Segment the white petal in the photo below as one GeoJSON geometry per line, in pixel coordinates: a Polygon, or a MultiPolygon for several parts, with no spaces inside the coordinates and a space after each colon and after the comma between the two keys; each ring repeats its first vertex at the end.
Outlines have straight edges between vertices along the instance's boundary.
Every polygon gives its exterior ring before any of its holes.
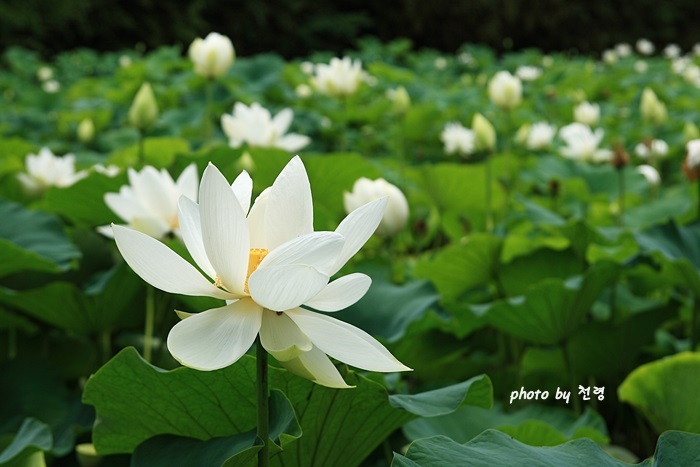
{"type": "Polygon", "coordinates": [[[204,173],[200,189],[200,211],[203,241],[208,259],[224,285],[228,290],[234,293],[242,294],[247,273],[249,254],[249,241],[248,224],[239,202],[224,177],[214,165],[209,164],[204,173]]]}
{"type": "Polygon", "coordinates": [[[368,290],[371,284],[371,278],[364,274],[360,273],[354,273],[340,278],[328,284],[321,292],[304,304],[321,311],[332,312],[340,310],[352,305],[362,298],[368,290]]]}
{"type": "Polygon", "coordinates": [[[140,232],[119,226],[112,225],[114,236],[118,248],[127,263],[140,277],[153,286],[166,292],[198,296],[208,296],[223,299],[232,299],[236,297],[216,287],[205,278],[191,265],[162,243],[140,232]]]}
{"type": "Polygon", "coordinates": [[[268,244],[268,249],[272,249],[296,237],[313,231],[313,208],[311,191],[308,177],[301,159],[297,156],[288,163],[276,179],[271,188],[265,214],[266,239],[268,244]]]}
{"type": "Polygon", "coordinates": [[[285,312],[312,341],[314,345],[327,354],[350,365],[370,371],[387,372],[406,371],[410,369],[397,360],[385,347],[367,333],[349,324],[331,317],[299,308],[285,312]]]}
{"type": "Polygon", "coordinates": [[[263,310],[262,323],[260,330],[260,336],[263,347],[279,361],[287,361],[297,357],[302,353],[311,350],[313,345],[307,336],[303,334],[295,323],[283,313],[278,313],[267,310],[263,310]]]}
{"type": "Polygon", "coordinates": [[[176,183],[178,194],[183,195],[195,202],[197,201],[198,187],[199,179],[197,171],[197,167],[195,163],[191,163],[180,175],[176,183]]]}
{"type": "Polygon", "coordinates": [[[260,268],[279,266],[293,264],[302,264],[312,266],[322,273],[329,275],[327,272],[334,264],[344,245],[344,239],[342,235],[334,232],[313,232],[293,239],[278,247],[273,250],[264,258],[259,267],[260,268]]]}
{"type": "Polygon", "coordinates": [[[137,200],[133,196],[128,187],[122,187],[119,194],[115,193],[105,193],[104,198],[105,204],[117,215],[126,222],[128,222],[135,217],[147,217],[149,214],[137,200]]]}
{"type": "Polygon", "coordinates": [[[151,166],[147,166],[142,169],[140,173],[136,173],[132,170],[129,171],[129,177],[134,194],[139,201],[148,211],[152,216],[166,218],[176,213],[177,191],[174,183],[168,172],[164,170],[161,173],[151,166]]]}
{"type": "Polygon", "coordinates": [[[251,198],[252,194],[253,182],[248,172],[244,170],[238,176],[231,185],[231,188],[239,201],[244,215],[247,215],[250,208],[251,198]]]}
{"type": "Polygon", "coordinates": [[[234,363],[251,347],[260,329],[262,309],[249,299],[242,299],[224,307],[213,309],[187,317],[175,325],[168,334],[167,345],[170,352],[177,361],[188,367],[205,371],[214,370],[226,367],[234,363]]]}
{"type": "Polygon", "coordinates": [[[326,387],[345,389],[354,387],[346,384],[336,368],[330,360],[322,351],[314,346],[310,351],[302,353],[300,356],[294,359],[280,363],[289,371],[326,387]]]}
{"type": "Polygon", "coordinates": [[[269,198],[270,187],[268,187],[257,197],[251,209],[247,219],[248,221],[250,237],[250,248],[258,248],[269,249],[265,232],[265,214],[266,208],[269,198]]]}
{"type": "Polygon", "coordinates": [[[353,211],[341,222],[336,231],[345,237],[345,243],[342,251],[336,261],[335,265],[330,271],[330,276],[339,271],[352,256],[362,247],[375,231],[382,219],[388,200],[386,196],[359,207],[353,211]]]}
{"type": "Polygon", "coordinates": [[[285,108],[278,113],[272,120],[272,124],[276,130],[278,137],[286,133],[293,119],[293,112],[290,108],[285,108]]]}
{"type": "Polygon", "coordinates": [[[311,140],[308,136],[292,133],[282,137],[278,139],[277,143],[277,147],[285,150],[291,152],[296,152],[309,144],[311,140]]]}
{"type": "Polygon", "coordinates": [[[135,217],[130,220],[128,227],[143,233],[151,237],[159,239],[165,237],[167,233],[171,230],[170,226],[162,219],[153,217],[135,217]]]}
{"type": "Polygon", "coordinates": [[[199,207],[193,200],[183,195],[180,198],[178,206],[178,217],[181,235],[187,249],[198,266],[211,278],[215,281],[216,273],[206,254],[203,243],[199,207]]]}
{"type": "Polygon", "coordinates": [[[251,297],[259,304],[268,309],[275,311],[284,311],[298,306],[317,294],[328,284],[328,277],[311,266],[305,265],[286,265],[273,267],[259,268],[251,274],[248,284],[251,297]]]}

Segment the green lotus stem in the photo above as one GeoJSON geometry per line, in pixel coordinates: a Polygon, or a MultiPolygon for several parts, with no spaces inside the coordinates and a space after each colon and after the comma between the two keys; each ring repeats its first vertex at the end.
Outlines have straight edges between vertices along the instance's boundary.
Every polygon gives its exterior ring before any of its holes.
{"type": "Polygon", "coordinates": [[[569,383],[571,391],[571,396],[573,399],[573,405],[574,411],[577,415],[581,415],[581,406],[580,401],[578,397],[577,386],[575,380],[575,375],[573,370],[573,366],[571,361],[571,357],[570,353],[568,349],[568,342],[564,341],[561,345],[564,357],[566,369],[569,379],[569,383]]]}
{"type": "Polygon", "coordinates": [[[349,96],[342,96],[341,99],[342,111],[341,113],[342,117],[339,125],[340,129],[339,142],[339,151],[344,152],[347,147],[347,137],[349,106],[349,96]]]}
{"type": "Polygon", "coordinates": [[[694,298],[694,305],[691,311],[690,336],[689,334],[690,346],[690,350],[694,351],[697,345],[697,332],[698,318],[698,314],[700,314],[700,295],[696,294],[694,298]]]}
{"type": "Polygon", "coordinates": [[[700,180],[696,182],[698,193],[698,207],[697,205],[698,211],[698,217],[700,220],[700,180]]]}
{"type": "Polygon", "coordinates": [[[618,201],[618,206],[619,210],[618,217],[618,224],[621,228],[624,226],[625,196],[624,167],[617,170],[618,174],[618,186],[619,190],[618,201]]]}
{"type": "Polygon", "coordinates": [[[486,231],[490,233],[493,231],[494,223],[493,224],[492,201],[492,181],[491,158],[491,153],[487,153],[485,161],[486,181],[485,203],[486,205],[486,218],[485,222],[486,226],[486,231]]]}
{"type": "Polygon", "coordinates": [[[139,165],[144,165],[145,163],[145,136],[143,131],[139,129],[138,150],[138,161],[139,165]]]}
{"type": "Polygon", "coordinates": [[[150,363],[152,359],[152,354],[153,340],[155,316],[155,289],[150,286],[147,287],[146,302],[146,312],[144,330],[144,334],[143,353],[144,359],[150,363]]]}
{"type": "Polygon", "coordinates": [[[206,141],[211,140],[213,132],[212,118],[213,88],[214,83],[212,79],[208,79],[205,88],[205,101],[204,128],[204,136],[206,141]]]}
{"type": "Polygon", "coordinates": [[[11,360],[16,358],[17,352],[17,341],[16,328],[11,326],[8,330],[8,359],[11,360]]]}
{"type": "Polygon", "coordinates": [[[263,347],[259,337],[256,342],[256,377],[257,399],[257,436],[262,440],[263,444],[261,449],[258,453],[258,467],[269,467],[269,409],[268,370],[268,358],[266,350],[263,347]]]}

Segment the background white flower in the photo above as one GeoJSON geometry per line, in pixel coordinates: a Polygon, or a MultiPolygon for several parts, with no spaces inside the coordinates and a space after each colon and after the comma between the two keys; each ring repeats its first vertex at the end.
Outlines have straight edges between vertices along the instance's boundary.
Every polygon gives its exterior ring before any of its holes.
{"type": "Polygon", "coordinates": [[[655,47],[653,43],[647,39],[641,37],[636,43],[636,48],[639,53],[645,55],[651,55],[655,52],[655,47]]]}
{"type": "Polygon", "coordinates": [[[640,174],[644,176],[648,183],[653,186],[658,186],[661,180],[658,172],[653,166],[647,165],[639,165],[636,169],[640,174]]]}
{"type": "Polygon", "coordinates": [[[658,139],[653,139],[653,140],[646,142],[638,144],[635,148],[635,153],[641,158],[645,160],[651,158],[662,158],[668,155],[668,151],[669,149],[668,145],[665,141],[658,139]]]}
{"type": "Polygon", "coordinates": [[[400,189],[382,178],[371,180],[361,176],[353,185],[352,192],[343,192],[343,201],[346,212],[350,213],[364,205],[370,202],[384,197],[388,197],[388,202],[383,216],[376,233],[382,236],[390,236],[395,234],[402,230],[406,225],[409,215],[409,206],[405,196],[400,189]]]}
{"type": "Polygon", "coordinates": [[[686,163],[690,169],[700,169],[700,139],[688,141],[686,145],[687,153],[686,163]]]}
{"type": "Polygon", "coordinates": [[[519,67],[518,67],[515,74],[519,78],[524,81],[531,81],[535,80],[541,76],[542,72],[540,68],[532,66],[524,65],[519,67]]]}
{"type": "Polygon", "coordinates": [[[233,63],[235,58],[235,52],[231,40],[225,36],[215,32],[210,32],[205,39],[198,38],[193,41],[189,48],[188,54],[194,65],[196,73],[203,76],[211,79],[223,76],[228,70],[233,63]]]}
{"type": "Polygon", "coordinates": [[[349,57],[341,58],[332,58],[329,64],[316,64],[314,68],[314,74],[311,80],[312,86],[321,93],[333,96],[346,96],[354,94],[357,90],[362,82],[367,79],[360,60],[353,60],[349,57]]]}
{"type": "Polygon", "coordinates": [[[67,187],[73,184],[87,175],[86,171],[75,172],[75,156],[72,154],[67,154],[62,157],[54,155],[50,149],[43,147],[37,155],[33,154],[28,154],[25,161],[26,173],[17,173],[17,178],[28,192],[35,193],[42,191],[52,186],[59,187],[67,187]]]}
{"type": "Polygon", "coordinates": [[[538,150],[539,149],[545,149],[549,147],[557,130],[556,126],[548,124],[547,122],[537,122],[530,127],[529,133],[526,142],[526,146],[530,149],[538,150]]]}
{"type": "Polygon", "coordinates": [[[465,127],[460,123],[448,123],[442,132],[440,138],[444,145],[444,149],[447,154],[457,153],[464,156],[474,153],[474,138],[475,140],[474,132],[470,129],[465,127]]]}
{"type": "Polygon", "coordinates": [[[490,81],[488,85],[488,94],[491,101],[498,106],[508,109],[511,109],[519,105],[522,99],[522,84],[519,78],[506,71],[498,71],[490,81]]]}
{"type": "Polygon", "coordinates": [[[575,121],[590,126],[595,125],[598,121],[600,117],[600,108],[598,104],[592,104],[586,101],[584,101],[575,107],[573,111],[575,121]]]}
{"type": "Polygon", "coordinates": [[[272,186],[261,193],[250,209],[252,181],[245,171],[230,185],[214,165],[209,165],[203,174],[199,195],[200,205],[183,196],[179,201],[179,218],[184,242],[193,259],[208,278],[160,242],[142,233],[121,226],[113,226],[117,246],[127,262],[145,281],[166,292],[214,297],[228,301],[225,306],[194,314],[178,313],[182,319],[169,333],[167,345],[172,355],[184,365],[201,370],[214,370],[231,365],[245,353],[259,334],[263,347],[288,370],[326,386],[341,388],[348,387],[326,354],[350,365],[372,371],[391,372],[409,370],[382,345],[362,330],[329,316],[301,308],[302,304],[321,311],[334,312],[353,304],[365,294],[372,282],[367,275],[356,273],[328,282],[369,238],[380,222],[387,200],[381,199],[361,207],[346,217],[334,232],[313,232],[313,208],[308,177],[300,159],[296,156],[282,171],[272,186]]]}
{"type": "MultiPolygon", "coordinates": [[[[178,200],[182,195],[194,201],[197,199],[198,177],[196,165],[192,163],[182,172],[175,182],[167,170],[163,169],[159,170],[151,166],[146,166],[139,172],[131,168],[128,169],[128,177],[130,185],[121,186],[119,193],[105,193],[104,200],[107,206],[131,228],[157,238],[163,238],[170,234],[180,237],[180,231],[177,213],[178,200]]],[[[98,231],[107,236],[112,237],[112,229],[108,226],[98,227],[98,231]]]]}
{"type": "Polygon", "coordinates": [[[572,123],[560,129],[559,136],[565,141],[566,146],[561,148],[561,152],[566,158],[583,161],[596,162],[604,162],[609,161],[612,157],[612,151],[598,148],[598,147],[604,136],[604,131],[599,128],[594,131],[586,125],[579,123],[572,123]]]}
{"type": "Polygon", "coordinates": [[[233,114],[224,114],[221,119],[222,128],[229,140],[229,145],[235,148],[240,146],[244,143],[254,147],[276,147],[292,152],[296,152],[310,143],[309,137],[293,133],[284,135],[293,121],[293,111],[288,108],[283,109],[273,118],[268,110],[257,103],[253,103],[249,107],[239,102],[234,105],[233,114]]]}

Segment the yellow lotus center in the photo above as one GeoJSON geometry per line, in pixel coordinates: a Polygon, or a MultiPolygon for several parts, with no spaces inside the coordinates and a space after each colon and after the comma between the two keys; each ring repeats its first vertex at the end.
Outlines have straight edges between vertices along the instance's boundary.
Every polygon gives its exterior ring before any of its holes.
{"type": "Polygon", "coordinates": [[[258,267],[263,260],[268,254],[268,249],[255,248],[250,250],[249,257],[248,269],[244,287],[244,292],[249,295],[248,282],[251,275],[258,267]]]}

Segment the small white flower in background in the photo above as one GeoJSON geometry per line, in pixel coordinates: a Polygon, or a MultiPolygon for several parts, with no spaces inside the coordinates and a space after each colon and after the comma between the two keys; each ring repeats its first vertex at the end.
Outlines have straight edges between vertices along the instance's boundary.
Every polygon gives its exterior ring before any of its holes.
{"type": "Polygon", "coordinates": [[[72,185],[86,176],[88,172],[82,171],[76,172],[75,167],[75,156],[72,154],[67,154],[62,157],[54,155],[50,149],[43,147],[37,155],[33,154],[28,154],[25,161],[26,173],[18,173],[17,177],[20,182],[29,193],[38,193],[45,190],[50,187],[55,187],[64,188],[72,185]]]}
{"type": "Polygon", "coordinates": [[[498,106],[507,109],[511,109],[519,105],[522,99],[522,84],[519,78],[506,71],[498,71],[489,82],[488,87],[488,94],[491,101],[498,106]]]}
{"type": "Polygon", "coordinates": [[[598,148],[598,147],[604,136],[604,131],[599,128],[594,131],[586,125],[578,122],[567,125],[559,130],[559,137],[566,143],[565,147],[561,148],[561,152],[564,157],[575,160],[594,162],[605,162],[611,160],[613,153],[612,151],[598,148]]]}
{"type": "MultiPolygon", "coordinates": [[[[171,234],[180,237],[180,227],[177,213],[178,201],[182,195],[194,201],[197,199],[198,181],[197,166],[193,162],[181,174],[175,182],[167,170],[163,169],[159,170],[151,166],[146,166],[138,172],[132,168],[128,168],[129,185],[125,185],[120,188],[119,193],[106,193],[104,197],[105,204],[131,228],[157,238],[164,238],[171,234]]],[[[113,236],[111,226],[103,226],[96,229],[102,234],[109,237],[113,236]]]]}
{"type": "Polygon", "coordinates": [[[171,329],[166,343],[173,357],[185,366],[206,371],[228,367],[243,356],[259,335],[262,346],[288,370],[324,386],[339,388],[349,388],[327,355],[350,365],[370,371],[391,372],[411,370],[396,359],[386,348],[364,331],[328,315],[310,311],[301,305],[325,312],[335,312],[354,304],[367,292],[372,280],[364,274],[355,273],[328,282],[370,237],[379,224],[388,200],[384,198],[362,206],[347,216],[334,232],[313,232],[313,205],[308,177],[300,159],[296,156],[282,171],[273,184],[259,195],[251,208],[252,180],[246,172],[241,173],[231,185],[212,163],[205,169],[199,192],[199,205],[185,196],[179,200],[179,219],[183,240],[192,258],[205,275],[160,242],[142,233],[119,226],[113,226],[115,240],[122,255],[133,270],[152,286],[170,293],[218,298],[228,302],[224,306],[193,314],[178,312],[182,320],[171,329]]]}
{"type": "Polygon", "coordinates": [[[112,178],[119,174],[121,170],[118,166],[112,165],[105,166],[102,164],[96,164],[92,166],[92,170],[96,172],[106,176],[112,178]]]}
{"type": "Polygon", "coordinates": [[[189,48],[188,55],[193,62],[196,73],[210,79],[221,77],[226,73],[233,63],[235,58],[235,52],[231,40],[225,36],[215,32],[210,32],[205,39],[198,38],[193,41],[189,48]]]}
{"type": "Polygon", "coordinates": [[[526,146],[530,132],[531,124],[525,122],[516,132],[514,139],[517,144],[524,146],[526,146]]]}
{"type": "Polygon", "coordinates": [[[645,88],[643,91],[640,102],[640,111],[643,119],[655,125],[663,124],[667,117],[667,112],[665,104],[659,100],[655,93],[649,88],[645,88]]]}
{"type": "Polygon", "coordinates": [[[527,147],[534,150],[543,149],[550,147],[554,136],[557,130],[556,126],[548,124],[547,122],[538,122],[531,126],[526,142],[527,147]]]}
{"type": "Polygon", "coordinates": [[[309,85],[305,84],[301,84],[297,86],[296,85],[295,91],[296,95],[301,98],[305,99],[311,96],[313,92],[311,87],[309,85]]]}
{"type": "Polygon", "coordinates": [[[126,68],[130,66],[133,62],[131,57],[127,55],[121,55],[118,60],[119,66],[122,68],[126,68]]]}
{"type": "Polygon", "coordinates": [[[636,169],[640,174],[644,176],[648,183],[652,186],[658,186],[661,180],[659,173],[655,168],[649,165],[639,165],[636,169]]]}
{"type": "Polygon", "coordinates": [[[698,56],[700,56],[700,43],[695,43],[692,49],[692,51],[693,55],[698,56]]]}
{"type": "Polygon", "coordinates": [[[686,68],[692,64],[692,60],[688,57],[680,57],[672,60],[671,64],[671,68],[673,72],[677,74],[682,75],[686,68]]]}
{"type": "Polygon", "coordinates": [[[575,121],[590,126],[594,125],[599,121],[600,117],[600,106],[597,104],[592,104],[586,101],[584,101],[575,107],[573,112],[575,121]]]}
{"type": "Polygon", "coordinates": [[[623,58],[628,56],[631,55],[632,51],[632,47],[627,43],[618,43],[614,48],[614,49],[616,53],[619,58],[623,58]]]}
{"type": "Polygon", "coordinates": [[[496,146],[497,137],[495,129],[491,122],[480,113],[476,113],[473,118],[472,123],[472,130],[474,134],[474,147],[476,151],[491,151],[495,150],[496,146]]]}
{"type": "Polygon", "coordinates": [[[79,124],[77,128],[77,136],[80,141],[84,143],[89,143],[94,139],[95,135],[95,127],[93,121],[89,118],[84,118],[79,124]]]}
{"type": "Polygon", "coordinates": [[[362,79],[364,83],[371,87],[375,87],[378,83],[378,79],[374,76],[364,73],[362,79]]]}
{"type": "Polygon", "coordinates": [[[651,55],[655,52],[655,47],[653,43],[647,39],[641,38],[636,43],[636,48],[639,53],[643,55],[651,55]]]}
{"type": "Polygon", "coordinates": [[[688,141],[686,145],[687,153],[686,162],[689,168],[693,170],[697,170],[700,169],[700,139],[688,141]]]}
{"type": "Polygon", "coordinates": [[[448,123],[442,132],[440,138],[444,145],[444,151],[448,154],[456,153],[460,155],[465,156],[472,154],[474,151],[474,134],[472,130],[464,127],[462,124],[453,122],[454,123],[448,123]]]}
{"type": "Polygon", "coordinates": [[[648,70],[648,65],[646,61],[642,60],[639,60],[635,62],[634,66],[634,70],[638,73],[642,74],[647,72],[648,70]]]}
{"type": "Polygon", "coordinates": [[[384,197],[388,197],[386,209],[376,232],[379,236],[390,236],[394,235],[403,229],[406,225],[409,215],[409,208],[408,203],[404,195],[399,188],[392,184],[381,178],[373,180],[363,177],[355,181],[351,192],[344,192],[343,197],[344,208],[348,214],[366,204],[384,197]]]}
{"type": "Polygon", "coordinates": [[[700,87],[700,67],[691,62],[682,72],[682,76],[686,82],[697,87],[700,87]]]}
{"type": "Polygon", "coordinates": [[[253,103],[249,106],[239,102],[234,105],[233,114],[224,114],[221,119],[222,128],[229,141],[230,146],[236,148],[245,143],[252,147],[280,148],[292,152],[298,151],[310,143],[310,137],[292,133],[285,135],[293,119],[293,111],[288,108],[283,109],[276,115],[272,117],[270,112],[257,103],[253,103]]]}
{"type": "Polygon", "coordinates": [[[436,57],[434,61],[434,67],[438,70],[444,70],[447,66],[448,63],[445,57],[436,57]]]}
{"type": "Polygon", "coordinates": [[[466,65],[470,65],[474,63],[475,62],[474,58],[470,53],[466,52],[461,52],[457,57],[457,61],[462,64],[466,65]]]}
{"type": "Polygon", "coordinates": [[[37,71],[37,78],[41,81],[47,81],[52,79],[54,75],[53,71],[50,67],[46,66],[41,66],[37,71]]]}
{"type": "Polygon", "coordinates": [[[666,58],[670,58],[672,59],[679,58],[682,52],[680,47],[676,44],[669,44],[664,48],[663,53],[666,58]]]}
{"type": "Polygon", "coordinates": [[[654,139],[647,142],[639,143],[635,148],[635,152],[640,158],[645,159],[653,159],[662,158],[668,155],[668,151],[669,149],[668,145],[665,141],[658,139],[654,139]]]}
{"type": "Polygon", "coordinates": [[[388,89],[385,94],[387,98],[392,102],[394,111],[399,114],[403,114],[408,111],[411,105],[411,101],[410,96],[404,86],[400,86],[396,88],[388,89]]]}
{"type": "Polygon", "coordinates": [[[542,61],[541,62],[543,67],[547,68],[551,67],[554,63],[554,58],[548,55],[546,55],[542,57],[542,61]]]}
{"type": "Polygon", "coordinates": [[[300,68],[302,72],[306,74],[311,75],[314,73],[314,67],[315,67],[313,63],[308,61],[304,61],[300,63],[300,68]]]}
{"type": "Polygon", "coordinates": [[[60,84],[57,80],[49,79],[51,80],[44,81],[42,84],[42,88],[45,92],[50,94],[57,93],[60,89],[60,84]]]}
{"type": "Polygon", "coordinates": [[[311,80],[312,86],[318,91],[324,94],[334,96],[346,96],[354,94],[358,89],[361,83],[365,81],[366,75],[362,68],[362,64],[360,60],[353,60],[349,57],[341,58],[332,58],[329,64],[316,64],[314,70],[314,74],[311,80]]]}
{"type": "Polygon", "coordinates": [[[602,54],[602,60],[607,64],[613,64],[617,62],[618,61],[618,57],[617,52],[613,49],[606,49],[602,54]]]}
{"type": "Polygon", "coordinates": [[[516,76],[524,81],[530,81],[535,80],[541,76],[542,72],[540,68],[532,66],[519,66],[516,71],[516,76]]]}

